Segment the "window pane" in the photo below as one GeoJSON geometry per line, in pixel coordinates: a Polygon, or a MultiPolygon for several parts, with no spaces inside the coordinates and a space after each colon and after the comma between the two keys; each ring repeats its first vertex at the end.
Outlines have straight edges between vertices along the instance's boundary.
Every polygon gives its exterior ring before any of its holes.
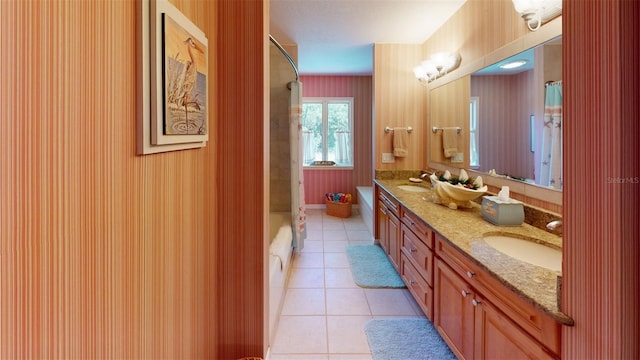
{"type": "Polygon", "coordinates": [[[323,129],[322,112],[323,103],[304,103],[302,106],[303,146],[304,152],[303,150],[304,157],[303,164],[309,164],[316,160],[322,160],[323,129]]]}
{"type": "Polygon", "coordinates": [[[328,160],[334,161],[339,164],[351,165],[351,131],[349,103],[332,102],[327,105],[328,131],[327,138],[328,160]]]}

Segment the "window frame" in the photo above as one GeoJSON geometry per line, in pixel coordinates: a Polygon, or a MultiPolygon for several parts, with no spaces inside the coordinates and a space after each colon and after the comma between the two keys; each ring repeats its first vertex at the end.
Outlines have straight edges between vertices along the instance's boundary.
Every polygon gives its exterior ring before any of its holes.
{"type": "MultiPolygon", "coordinates": [[[[348,103],[349,142],[349,157],[351,160],[351,164],[345,164],[335,163],[335,165],[313,165],[306,163],[302,164],[304,169],[344,169],[346,170],[354,168],[354,97],[302,97],[302,107],[306,104],[322,104],[322,153],[323,161],[328,161],[329,148],[328,147],[329,126],[328,115],[328,108],[331,103],[337,104],[341,104],[348,103]]],[[[301,124],[304,124],[304,119],[301,119],[301,124]]],[[[301,146],[304,146],[304,142],[301,142],[301,146]]]]}

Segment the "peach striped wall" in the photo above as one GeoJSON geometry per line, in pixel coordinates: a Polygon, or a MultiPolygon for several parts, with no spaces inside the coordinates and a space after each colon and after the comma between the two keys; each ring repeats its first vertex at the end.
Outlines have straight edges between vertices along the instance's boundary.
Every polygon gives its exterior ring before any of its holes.
{"type": "Polygon", "coordinates": [[[352,193],[357,204],[357,197],[356,186],[371,186],[373,177],[372,162],[372,80],[371,76],[336,76],[302,75],[301,80],[303,84],[303,93],[305,97],[354,97],[354,170],[314,170],[310,169],[304,170],[305,184],[305,196],[307,204],[324,204],[324,194],[328,192],[339,192],[352,193]]]}
{"type": "Polygon", "coordinates": [[[263,205],[264,159],[254,154],[264,154],[264,81],[267,5],[261,2],[171,0],[209,36],[209,60],[219,59],[219,69],[210,70],[209,104],[218,104],[210,110],[212,137],[206,148],[136,157],[135,1],[73,1],[0,1],[0,79],[0,197],[3,203],[0,211],[0,358],[235,358],[246,355],[263,355],[265,351],[263,278],[264,274],[263,205]],[[249,131],[236,133],[237,123],[249,131]]]}
{"type": "Polygon", "coordinates": [[[463,6],[441,27],[426,41],[424,51],[428,55],[441,51],[459,51],[462,60],[461,67],[478,59],[529,32],[519,14],[514,9],[512,0],[467,0],[463,6]]]}
{"type": "MultiPolygon", "coordinates": [[[[205,239],[215,238],[214,226],[207,225],[215,216],[216,205],[207,202],[208,187],[216,182],[215,171],[205,170],[212,148],[141,157],[135,156],[136,105],[135,100],[135,2],[83,2],[32,2],[4,1],[0,3],[2,22],[1,108],[2,113],[1,154],[3,204],[0,211],[2,242],[0,281],[0,358],[128,358],[191,357],[204,355],[203,326],[216,318],[203,305],[214,298],[203,292],[213,270],[204,260],[214,256],[207,251],[205,239]]],[[[209,34],[204,15],[210,8],[203,2],[190,7],[193,20],[209,34]]]]}
{"type": "Polygon", "coordinates": [[[640,357],[640,312],[638,308],[638,295],[640,291],[640,273],[637,262],[640,257],[640,230],[638,225],[640,196],[640,106],[638,102],[640,75],[637,65],[640,3],[636,1],[613,0],[564,2],[563,25],[564,118],[565,160],[564,216],[565,220],[563,309],[568,315],[575,319],[576,327],[564,328],[563,354],[565,358],[584,359],[636,359],[640,357]]]}
{"type": "Polygon", "coordinates": [[[422,45],[388,44],[374,44],[374,83],[373,87],[374,97],[374,158],[376,170],[416,170],[426,167],[427,138],[426,129],[426,99],[427,89],[418,82],[413,73],[412,69],[425,59],[422,45]],[[384,132],[385,126],[394,127],[413,127],[414,131],[409,135],[408,156],[404,158],[395,158],[395,163],[382,163],[382,153],[392,153],[393,134],[384,132]]]}

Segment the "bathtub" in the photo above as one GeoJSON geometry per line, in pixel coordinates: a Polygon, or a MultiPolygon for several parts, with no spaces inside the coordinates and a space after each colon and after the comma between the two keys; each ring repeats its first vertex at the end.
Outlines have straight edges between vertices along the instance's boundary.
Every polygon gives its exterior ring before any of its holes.
{"type": "Polygon", "coordinates": [[[292,234],[291,217],[290,213],[270,213],[269,222],[269,236],[270,241],[269,250],[269,327],[270,340],[273,338],[281,310],[290,266],[290,262],[292,254],[292,234]]]}
{"type": "Polygon", "coordinates": [[[373,196],[373,186],[357,186],[358,200],[361,216],[371,234],[374,235],[373,220],[373,203],[374,205],[373,196]]]}

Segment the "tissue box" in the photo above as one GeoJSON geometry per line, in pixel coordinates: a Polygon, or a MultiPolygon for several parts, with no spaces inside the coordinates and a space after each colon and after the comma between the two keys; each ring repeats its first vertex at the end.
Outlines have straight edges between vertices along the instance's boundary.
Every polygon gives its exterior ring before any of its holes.
{"type": "Polygon", "coordinates": [[[502,226],[520,226],[524,221],[524,210],[522,202],[513,199],[499,200],[497,196],[483,196],[482,207],[482,215],[484,219],[495,225],[502,226]]]}

